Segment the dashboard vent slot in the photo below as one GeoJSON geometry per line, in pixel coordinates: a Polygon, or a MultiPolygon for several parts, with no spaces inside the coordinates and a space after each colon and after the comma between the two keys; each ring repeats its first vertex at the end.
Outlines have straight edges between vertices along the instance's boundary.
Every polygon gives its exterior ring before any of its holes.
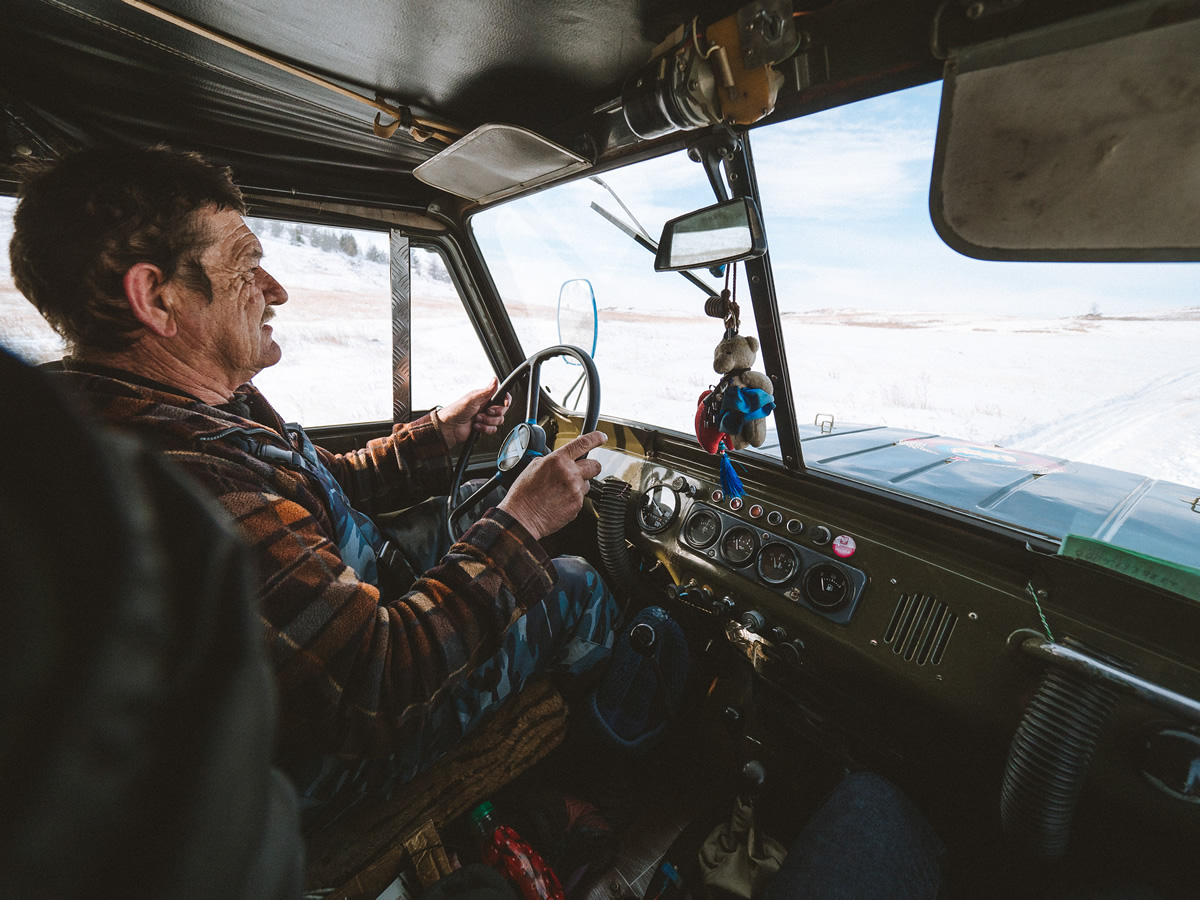
{"type": "Polygon", "coordinates": [[[919,665],[939,665],[958,618],[946,605],[932,596],[921,594],[911,594],[900,597],[884,637],[885,643],[891,645],[893,653],[900,655],[907,661],[914,661],[919,665]]]}

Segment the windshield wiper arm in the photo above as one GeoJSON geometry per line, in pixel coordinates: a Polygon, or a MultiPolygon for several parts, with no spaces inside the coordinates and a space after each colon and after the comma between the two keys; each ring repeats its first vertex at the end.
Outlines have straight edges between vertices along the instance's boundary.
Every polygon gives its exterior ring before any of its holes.
{"type": "MultiPolygon", "coordinates": [[[[645,235],[643,228],[641,234],[600,206],[593,200],[590,204],[591,208],[633,240],[653,254],[657,254],[658,244],[645,235]]],[[[707,296],[712,297],[718,296],[716,291],[689,271],[679,270],[679,274],[705,292],[707,296]]],[[[621,207],[628,213],[628,211],[622,202],[621,207]]],[[[596,182],[600,179],[593,178],[596,182]]],[[[638,228],[642,227],[638,222],[638,228]]]]}
{"type": "MultiPolygon", "coordinates": [[[[603,188],[614,198],[621,208],[638,229],[638,233],[647,241],[651,243],[655,243],[645,228],[612,188],[607,183],[597,176],[591,176],[590,180],[603,188]]],[[[616,219],[609,219],[616,224],[616,219]]],[[[657,252],[657,247],[655,244],[655,252],[657,252]]],[[[593,208],[597,208],[593,202],[593,208]]],[[[623,228],[627,233],[630,232],[623,228]]]]}

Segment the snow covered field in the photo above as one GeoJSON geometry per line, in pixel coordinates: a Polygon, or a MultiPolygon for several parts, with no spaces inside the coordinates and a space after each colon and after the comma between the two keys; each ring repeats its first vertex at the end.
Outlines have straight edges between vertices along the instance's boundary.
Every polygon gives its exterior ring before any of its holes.
{"type": "MultiPolygon", "coordinates": [[[[1127,317],[1048,318],[821,310],[784,314],[783,323],[799,418],[808,422],[818,413],[832,413],[838,422],[889,424],[1079,460],[1187,484],[1200,484],[1200,310],[1194,307],[1127,317]]],[[[311,424],[357,421],[390,417],[390,340],[386,264],[365,259],[366,242],[356,258],[296,246],[283,235],[263,234],[267,266],[292,293],[274,324],[286,361],[257,380],[285,415],[311,424]],[[320,393],[328,371],[353,389],[320,393]]],[[[597,360],[603,383],[604,413],[690,432],[697,394],[716,379],[709,366],[720,327],[711,319],[649,314],[630,308],[601,310],[597,360]]],[[[419,408],[450,399],[486,380],[483,360],[451,285],[427,268],[414,273],[414,404],[419,408]],[[439,372],[437,379],[420,377],[432,366],[439,372]]],[[[0,266],[0,342],[35,363],[61,355],[60,342],[10,284],[6,252],[0,266]]],[[[556,342],[553,306],[523,308],[528,327],[556,342]]],[[[7,214],[0,216],[0,242],[6,249],[12,225],[7,214]]]]}

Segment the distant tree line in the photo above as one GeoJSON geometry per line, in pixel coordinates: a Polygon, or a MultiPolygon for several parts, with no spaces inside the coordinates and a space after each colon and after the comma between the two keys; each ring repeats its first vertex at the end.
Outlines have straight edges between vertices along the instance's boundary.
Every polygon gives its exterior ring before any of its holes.
{"type": "MultiPolygon", "coordinates": [[[[324,252],[339,253],[353,259],[361,255],[358,243],[352,233],[314,225],[291,223],[268,219],[248,218],[247,222],[256,233],[289,240],[293,244],[313,247],[324,252]]],[[[450,276],[440,256],[435,252],[414,248],[410,260],[413,276],[450,283],[450,276]]],[[[372,243],[362,254],[363,258],[372,263],[388,263],[388,252],[372,243]]]]}
{"type": "MultiPolygon", "coordinates": [[[[278,238],[285,238],[293,244],[311,246],[324,252],[337,253],[355,259],[360,253],[358,243],[351,232],[332,229],[314,225],[287,223],[277,220],[249,219],[248,222],[253,230],[278,238]]],[[[363,255],[367,261],[375,263],[386,263],[388,258],[386,252],[372,244],[363,255]]]]}

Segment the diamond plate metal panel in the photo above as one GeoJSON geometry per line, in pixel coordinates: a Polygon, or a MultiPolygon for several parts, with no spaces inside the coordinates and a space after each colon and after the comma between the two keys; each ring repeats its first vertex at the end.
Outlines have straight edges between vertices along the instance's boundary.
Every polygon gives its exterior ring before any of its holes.
{"type": "Polygon", "coordinates": [[[394,228],[390,233],[390,271],[392,326],[392,365],[393,423],[407,422],[412,415],[411,392],[411,295],[410,248],[408,239],[394,228]]]}

